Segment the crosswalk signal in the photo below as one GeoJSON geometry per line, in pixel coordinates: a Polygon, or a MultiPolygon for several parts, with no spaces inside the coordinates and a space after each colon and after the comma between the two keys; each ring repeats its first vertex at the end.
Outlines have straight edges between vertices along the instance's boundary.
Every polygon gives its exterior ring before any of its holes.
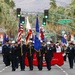
{"type": "Polygon", "coordinates": [[[49,11],[48,10],[44,10],[44,18],[48,19],[49,15],[49,11]]]}
{"type": "Polygon", "coordinates": [[[46,25],[46,18],[43,18],[43,25],[46,25]]]}
{"type": "Polygon", "coordinates": [[[17,8],[17,17],[20,17],[21,8],[17,8]]]}

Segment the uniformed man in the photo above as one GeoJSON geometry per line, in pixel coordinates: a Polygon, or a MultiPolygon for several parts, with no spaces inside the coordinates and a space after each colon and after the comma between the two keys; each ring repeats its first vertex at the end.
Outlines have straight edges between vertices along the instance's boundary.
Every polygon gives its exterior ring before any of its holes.
{"type": "Polygon", "coordinates": [[[6,40],[6,42],[2,47],[2,52],[4,60],[5,66],[9,66],[10,64],[10,53],[11,53],[10,49],[9,40],[6,40]]]}
{"type": "Polygon", "coordinates": [[[12,41],[11,50],[11,54],[12,58],[11,56],[12,67],[12,71],[15,71],[16,69],[16,50],[15,45],[15,41],[12,41]]]}
{"type": "Polygon", "coordinates": [[[27,48],[27,55],[29,64],[29,68],[31,72],[33,69],[33,60],[34,48],[32,40],[30,40],[28,45],[27,46],[28,50],[27,48]]]}
{"type": "Polygon", "coordinates": [[[74,54],[74,50],[73,45],[74,44],[70,43],[68,48],[67,49],[68,57],[70,69],[73,69],[73,64],[74,54]]]}
{"type": "Polygon", "coordinates": [[[25,70],[25,66],[24,62],[25,52],[26,48],[25,47],[27,46],[24,45],[24,41],[25,40],[21,39],[21,43],[19,44],[18,45],[18,57],[20,65],[21,71],[24,71],[25,70]]]}
{"type": "Polygon", "coordinates": [[[37,56],[38,64],[38,68],[41,72],[42,69],[43,63],[43,55],[45,52],[45,45],[44,41],[41,41],[41,47],[39,51],[37,51],[37,56]]]}
{"type": "Polygon", "coordinates": [[[15,64],[17,66],[15,66],[17,70],[19,61],[18,52],[18,44],[19,43],[15,42],[15,51],[16,59],[15,64]]]}
{"type": "Polygon", "coordinates": [[[45,49],[45,58],[47,65],[47,69],[50,70],[51,70],[51,62],[53,55],[53,50],[52,52],[53,49],[50,44],[50,42],[47,42],[47,45],[45,49]]]}

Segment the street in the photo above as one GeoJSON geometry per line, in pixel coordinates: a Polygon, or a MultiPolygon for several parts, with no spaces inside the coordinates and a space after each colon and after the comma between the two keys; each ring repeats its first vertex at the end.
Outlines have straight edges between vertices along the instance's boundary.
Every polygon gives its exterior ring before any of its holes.
{"type": "Polygon", "coordinates": [[[34,74],[39,75],[75,75],[75,71],[74,73],[75,69],[75,65],[73,69],[70,69],[68,63],[68,61],[65,62],[63,66],[60,67],[56,65],[52,66],[52,67],[51,71],[48,71],[46,67],[43,67],[43,70],[41,71],[38,70],[37,67],[34,66],[34,70],[33,71],[29,71],[29,67],[25,67],[25,71],[20,71],[20,69],[19,67],[16,71],[12,72],[11,66],[5,67],[5,66],[2,61],[2,56],[0,56],[0,75],[14,75],[12,74],[17,75],[36,75],[34,74]]]}

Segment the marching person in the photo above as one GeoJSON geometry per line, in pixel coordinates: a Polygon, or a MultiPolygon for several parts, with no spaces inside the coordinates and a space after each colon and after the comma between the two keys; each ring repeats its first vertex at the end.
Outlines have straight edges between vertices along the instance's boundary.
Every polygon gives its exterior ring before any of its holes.
{"type": "Polygon", "coordinates": [[[5,64],[5,66],[9,66],[10,64],[10,56],[11,52],[10,49],[9,40],[6,40],[5,44],[2,46],[2,48],[3,60],[5,64]]]}
{"type": "Polygon", "coordinates": [[[68,57],[70,69],[73,69],[73,64],[74,54],[74,50],[73,45],[74,44],[70,43],[67,49],[68,57]]]}
{"type": "Polygon", "coordinates": [[[18,44],[18,57],[20,64],[21,71],[24,71],[25,69],[24,59],[25,55],[26,46],[24,44],[24,40],[22,38],[20,44],[18,44]]]}
{"type": "Polygon", "coordinates": [[[50,42],[47,42],[47,45],[45,49],[45,58],[47,65],[47,69],[50,70],[51,70],[51,62],[53,55],[53,50],[52,52],[53,48],[51,46],[50,42]]]}
{"type": "Polygon", "coordinates": [[[15,64],[16,70],[18,67],[19,60],[18,53],[18,44],[19,43],[15,42],[15,51],[16,59],[15,64]]]}
{"type": "Polygon", "coordinates": [[[38,68],[41,72],[42,69],[43,63],[43,55],[45,52],[45,46],[44,41],[41,41],[41,47],[39,51],[37,51],[37,56],[38,64],[38,68]]]}
{"type": "Polygon", "coordinates": [[[11,57],[12,67],[12,71],[15,71],[16,69],[16,50],[15,45],[15,41],[12,41],[11,50],[11,57]]]}
{"type": "Polygon", "coordinates": [[[30,40],[27,46],[28,50],[27,48],[27,56],[29,64],[29,68],[31,72],[33,69],[33,60],[34,48],[32,40],[30,40]]]}

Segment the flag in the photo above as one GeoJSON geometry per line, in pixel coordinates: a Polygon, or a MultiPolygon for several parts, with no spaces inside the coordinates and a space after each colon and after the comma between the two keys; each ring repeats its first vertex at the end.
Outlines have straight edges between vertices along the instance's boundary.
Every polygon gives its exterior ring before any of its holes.
{"type": "Polygon", "coordinates": [[[39,27],[38,16],[36,19],[36,33],[34,41],[34,46],[35,50],[38,50],[36,51],[40,50],[41,44],[39,38],[40,30],[39,32],[39,27]]]}
{"type": "Polygon", "coordinates": [[[4,32],[3,39],[3,44],[5,44],[5,42],[9,40],[9,38],[7,34],[5,33],[4,32]]]}
{"type": "Polygon", "coordinates": [[[42,41],[44,41],[44,34],[42,30],[42,28],[40,28],[40,36],[42,41]]]}
{"type": "Polygon", "coordinates": [[[29,39],[32,33],[32,30],[29,22],[28,15],[27,17],[27,21],[26,28],[28,32],[26,38],[26,44],[28,44],[29,39]]]}
{"type": "Polygon", "coordinates": [[[62,42],[63,44],[67,44],[67,35],[65,33],[62,37],[62,42]]]}
{"type": "Polygon", "coordinates": [[[26,29],[29,31],[31,28],[28,17],[27,15],[27,20],[26,29]]]}
{"type": "Polygon", "coordinates": [[[18,45],[20,43],[22,36],[23,30],[23,26],[20,22],[19,24],[18,31],[18,39],[17,37],[18,45]]]}

